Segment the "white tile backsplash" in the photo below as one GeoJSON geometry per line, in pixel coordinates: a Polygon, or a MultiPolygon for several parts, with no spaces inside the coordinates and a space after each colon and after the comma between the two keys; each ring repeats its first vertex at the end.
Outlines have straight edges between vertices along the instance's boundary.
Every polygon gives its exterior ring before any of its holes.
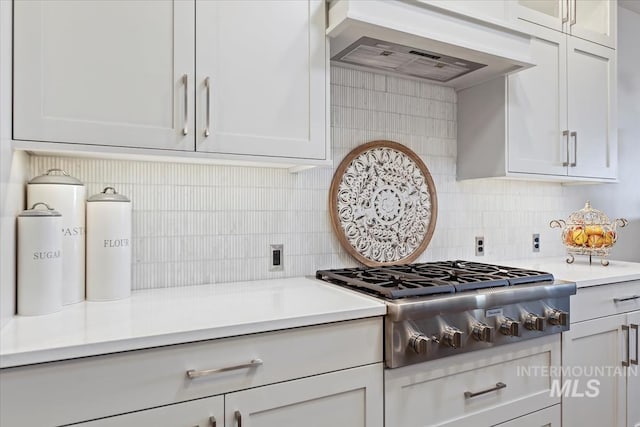
{"type": "Polygon", "coordinates": [[[134,245],[133,288],[139,289],[307,275],[320,268],[334,268],[357,265],[340,246],[332,231],[327,206],[328,191],[335,168],[347,153],[360,144],[377,139],[390,139],[406,145],[420,155],[431,172],[437,188],[439,209],[436,230],[429,246],[418,261],[430,261],[455,258],[494,262],[531,257],[531,233],[541,233],[541,251],[536,256],[562,255],[558,232],[548,228],[548,220],[563,217],[573,209],[565,206],[565,188],[558,184],[492,180],[456,182],[456,95],[453,89],[395,77],[335,67],[331,69],[331,132],[334,168],[319,168],[293,174],[281,169],[99,160],[33,156],[30,161],[31,173],[35,175],[53,167],[63,168],[86,183],[90,195],[110,184],[132,199],[134,210],[134,245]],[[284,272],[268,271],[270,243],[284,243],[284,272]],[[474,238],[479,235],[486,238],[486,255],[480,258],[474,256],[474,238]]]}

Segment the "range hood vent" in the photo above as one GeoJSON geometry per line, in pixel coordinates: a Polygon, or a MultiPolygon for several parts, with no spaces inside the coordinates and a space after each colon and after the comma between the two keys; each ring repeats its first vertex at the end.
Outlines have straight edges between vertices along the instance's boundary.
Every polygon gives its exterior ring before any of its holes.
{"type": "Polygon", "coordinates": [[[469,87],[491,79],[533,66],[530,55],[530,36],[509,26],[485,22],[434,6],[423,0],[331,0],[329,7],[329,22],[327,33],[331,40],[331,59],[333,63],[346,65],[350,67],[371,69],[385,73],[423,79],[458,89],[469,87]]]}
{"type": "Polygon", "coordinates": [[[427,79],[443,83],[448,82],[458,77],[486,66],[486,65],[462,59],[430,52],[366,37],[362,37],[344,50],[333,57],[333,61],[372,68],[383,71],[388,71],[404,75],[427,79]]]}

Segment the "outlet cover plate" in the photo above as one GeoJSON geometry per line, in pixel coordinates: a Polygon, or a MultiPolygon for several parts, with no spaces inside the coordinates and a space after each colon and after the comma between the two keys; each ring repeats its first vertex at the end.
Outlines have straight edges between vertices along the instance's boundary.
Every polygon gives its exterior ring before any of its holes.
{"type": "Polygon", "coordinates": [[[269,254],[269,271],[283,271],[284,263],[283,244],[271,244],[269,254]]]}

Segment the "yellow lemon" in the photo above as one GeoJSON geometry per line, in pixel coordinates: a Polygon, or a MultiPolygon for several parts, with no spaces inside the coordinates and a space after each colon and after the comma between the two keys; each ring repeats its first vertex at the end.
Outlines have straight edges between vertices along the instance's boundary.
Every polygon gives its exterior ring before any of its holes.
{"type": "Polygon", "coordinates": [[[579,228],[575,228],[572,233],[573,241],[575,244],[580,246],[584,245],[587,241],[588,237],[584,230],[585,229],[579,228]]]}

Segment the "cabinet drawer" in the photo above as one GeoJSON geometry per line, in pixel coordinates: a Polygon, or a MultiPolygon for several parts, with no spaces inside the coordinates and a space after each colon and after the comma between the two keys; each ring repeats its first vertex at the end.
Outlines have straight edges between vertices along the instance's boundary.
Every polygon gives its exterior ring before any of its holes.
{"type": "Polygon", "coordinates": [[[475,425],[492,425],[559,403],[561,398],[551,396],[552,377],[548,375],[557,373],[552,367],[560,367],[560,335],[555,335],[483,351],[470,353],[439,360],[385,371],[386,424],[405,427],[431,425],[444,426],[458,426],[467,425],[472,418],[475,425]]]}
{"type": "Polygon", "coordinates": [[[571,298],[571,322],[573,323],[600,317],[629,312],[640,309],[640,280],[635,281],[621,282],[612,284],[581,288],[577,289],[577,294],[571,298]]]}
{"type": "Polygon", "coordinates": [[[0,372],[0,402],[2,407],[0,425],[59,425],[189,400],[382,361],[382,318],[371,318],[359,320],[216,340],[156,348],[45,364],[5,369],[0,372]],[[207,370],[241,365],[260,358],[262,364],[247,368],[234,369],[189,380],[186,371],[191,370],[207,370]]]}

